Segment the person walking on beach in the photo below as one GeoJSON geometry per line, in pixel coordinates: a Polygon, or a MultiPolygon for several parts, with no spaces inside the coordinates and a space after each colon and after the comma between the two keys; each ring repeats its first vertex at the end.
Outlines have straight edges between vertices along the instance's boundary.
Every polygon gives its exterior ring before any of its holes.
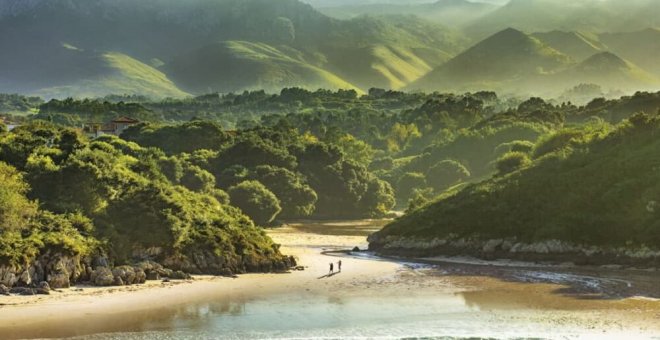
{"type": "Polygon", "coordinates": [[[330,268],[329,272],[332,273],[334,272],[334,263],[331,263],[329,264],[330,268]]]}
{"type": "Polygon", "coordinates": [[[338,262],[338,272],[341,272],[342,268],[341,270],[342,266],[342,262],[340,259],[338,262]]]}

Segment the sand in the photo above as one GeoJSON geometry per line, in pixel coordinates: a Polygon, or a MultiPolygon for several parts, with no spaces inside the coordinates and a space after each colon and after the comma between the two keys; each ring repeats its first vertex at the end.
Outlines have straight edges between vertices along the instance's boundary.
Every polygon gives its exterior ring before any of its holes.
{"type": "Polygon", "coordinates": [[[554,323],[594,329],[642,332],[644,334],[660,334],[660,301],[650,298],[634,297],[614,299],[590,298],[585,295],[561,294],[564,285],[530,282],[516,282],[491,275],[477,275],[473,272],[461,273],[444,272],[436,267],[420,266],[409,263],[348,256],[334,251],[366,246],[365,235],[381,226],[383,222],[303,223],[271,231],[271,236],[282,245],[282,252],[296,256],[305,270],[282,274],[247,274],[235,279],[199,276],[189,281],[176,281],[165,283],[153,281],[143,285],[110,288],[80,287],[60,290],[47,296],[12,297],[0,297],[0,338],[12,339],[19,338],[60,337],[126,330],[137,331],[146,330],[150,322],[187,304],[216,300],[227,297],[255,300],[278,294],[301,292],[322,296],[345,298],[371,296],[419,296],[422,303],[424,296],[446,295],[456,297],[463,303],[493,322],[502,322],[503,318],[538,318],[534,322],[554,323]],[[328,264],[339,260],[343,262],[342,273],[328,276],[328,264]]]}

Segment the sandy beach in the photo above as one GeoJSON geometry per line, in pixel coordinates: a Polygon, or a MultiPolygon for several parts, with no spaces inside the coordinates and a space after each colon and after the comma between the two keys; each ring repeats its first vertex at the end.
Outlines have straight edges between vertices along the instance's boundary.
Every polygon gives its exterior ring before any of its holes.
{"type": "Polygon", "coordinates": [[[588,292],[571,290],[572,286],[544,280],[513,279],[504,274],[477,267],[467,270],[461,265],[424,265],[401,261],[380,260],[367,256],[351,256],[335,251],[367,246],[365,236],[382,225],[381,222],[301,223],[270,231],[271,236],[282,245],[283,252],[296,256],[305,270],[282,274],[248,274],[235,279],[216,277],[195,277],[192,281],[152,282],[138,286],[105,288],[75,287],[54,292],[47,296],[0,297],[0,339],[69,337],[121,331],[139,332],[152,330],[152,325],[164,322],[186,313],[200,313],[188,311],[186,306],[197,305],[210,301],[234,301],[220,307],[222,313],[242,313],[231,308],[242,308],[235,301],[250,302],[281,295],[296,303],[305,303],[305,297],[323,297],[331,300],[399,297],[404,300],[413,296],[422,304],[425,298],[448,297],[448,305],[460,303],[485,322],[495,324],[515,321],[539,323],[551,327],[555,325],[571,329],[584,329],[615,337],[619,334],[633,334],[639,338],[660,336],[660,302],[654,296],[607,298],[588,292]],[[328,264],[342,259],[342,272],[328,277],[328,264]]]}

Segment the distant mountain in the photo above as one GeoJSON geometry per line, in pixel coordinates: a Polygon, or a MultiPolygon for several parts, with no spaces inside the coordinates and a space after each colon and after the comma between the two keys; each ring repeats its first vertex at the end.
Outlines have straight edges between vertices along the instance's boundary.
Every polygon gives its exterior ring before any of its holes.
{"type": "MultiPolygon", "coordinates": [[[[19,1],[2,2],[0,22],[0,65],[0,92],[40,93],[45,89],[67,89],[61,93],[75,95],[81,81],[99,78],[107,73],[106,66],[90,56],[118,53],[150,67],[155,67],[183,88],[195,93],[208,90],[233,91],[263,87],[274,90],[281,86],[324,87],[361,87],[364,91],[370,87],[399,88],[418,78],[462,50],[468,43],[461,33],[411,16],[361,17],[346,21],[329,18],[308,5],[294,0],[157,0],[51,0],[26,3],[19,1]]],[[[115,87],[133,93],[144,88],[128,81],[138,87],[121,86],[115,87]]]]}
{"type": "Polygon", "coordinates": [[[607,50],[607,46],[600,42],[598,35],[580,32],[567,32],[554,30],[556,31],[537,33],[531,35],[556,50],[571,57],[576,61],[582,61],[592,56],[597,53],[607,50]]]}
{"type": "Polygon", "coordinates": [[[184,88],[196,93],[215,92],[230,92],[239,89],[263,89],[274,93],[285,87],[300,87],[316,89],[320,88],[333,89],[357,89],[357,87],[331,73],[309,63],[299,51],[291,49],[273,47],[263,43],[257,43],[242,41],[227,41],[206,46],[192,51],[179,57],[165,67],[166,72],[170,74],[176,82],[184,88]]]}
{"type": "Polygon", "coordinates": [[[569,65],[570,61],[569,57],[544,44],[535,38],[515,29],[508,28],[491,36],[437,68],[422,78],[408,86],[409,89],[437,90],[495,88],[511,88],[511,86],[519,86],[524,87],[524,81],[545,73],[553,72],[569,65]],[[515,80],[517,84],[511,84],[515,80]]]}
{"type": "Polygon", "coordinates": [[[90,66],[98,72],[88,77],[82,77],[74,80],[70,83],[41,89],[35,93],[46,98],[79,97],[101,97],[111,94],[142,95],[153,98],[164,98],[169,97],[176,98],[190,96],[181,90],[163,73],[152,67],[121,53],[109,52],[101,55],[97,55],[90,58],[93,62],[90,66]]]}
{"type": "Polygon", "coordinates": [[[627,1],[613,0],[582,0],[578,1],[550,0],[511,0],[510,2],[476,21],[466,29],[466,33],[473,38],[480,39],[506,27],[513,27],[528,32],[560,30],[566,31],[607,32],[618,32],[644,29],[650,27],[660,27],[660,17],[658,13],[660,6],[657,0],[631,0],[627,1]]]}
{"type": "Polygon", "coordinates": [[[554,78],[560,86],[564,87],[568,84],[576,85],[580,83],[585,83],[596,84],[606,89],[610,89],[630,91],[647,90],[656,90],[660,89],[660,80],[654,76],[632,63],[623,59],[616,55],[610,52],[602,52],[592,56],[589,58],[565,71],[558,73],[554,78]]]}
{"type": "Polygon", "coordinates": [[[660,77],[660,29],[656,28],[650,28],[641,31],[620,33],[604,33],[599,36],[600,39],[610,50],[626,59],[631,61],[648,71],[660,77]]]}
{"type": "Polygon", "coordinates": [[[415,15],[425,19],[451,27],[461,27],[471,23],[498,8],[495,5],[481,2],[473,2],[465,0],[436,0],[435,2],[418,4],[407,4],[401,3],[360,5],[353,3],[342,6],[334,6],[320,9],[323,13],[332,17],[343,19],[353,18],[362,15],[381,15],[404,14],[415,15]]]}

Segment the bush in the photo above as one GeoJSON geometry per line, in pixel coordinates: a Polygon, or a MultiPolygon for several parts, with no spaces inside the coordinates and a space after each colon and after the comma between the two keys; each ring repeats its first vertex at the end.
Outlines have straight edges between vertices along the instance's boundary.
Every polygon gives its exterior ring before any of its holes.
{"type": "Polygon", "coordinates": [[[459,162],[452,160],[446,160],[438,162],[427,171],[426,177],[429,184],[431,186],[437,191],[441,191],[450,187],[470,177],[471,175],[469,171],[459,162]]]}
{"type": "Polygon", "coordinates": [[[496,162],[496,167],[499,175],[503,175],[519,170],[531,164],[531,160],[527,154],[520,152],[510,152],[499,158],[496,162]]]}
{"type": "Polygon", "coordinates": [[[245,181],[235,186],[230,188],[228,192],[232,205],[238,207],[258,225],[268,225],[273,221],[282,210],[279,201],[275,195],[262,184],[257,181],[245,181]]]}

